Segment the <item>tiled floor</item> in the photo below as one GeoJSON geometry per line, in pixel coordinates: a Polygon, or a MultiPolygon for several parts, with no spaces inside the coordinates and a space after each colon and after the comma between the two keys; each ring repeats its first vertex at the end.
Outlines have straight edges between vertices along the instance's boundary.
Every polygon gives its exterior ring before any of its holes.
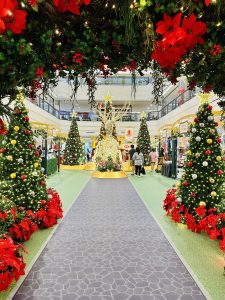
{"type": "Polygon", "coordinates": [[[91,179],[61,224],[30,272],[14,298],[14,300],[45,300],[49,299],[60,300],[126,300],[160,300],[164,299],[173,300],[201,300],[205,298],[152,217],[147,210],[128,179],[107,180],[91,179]]]}

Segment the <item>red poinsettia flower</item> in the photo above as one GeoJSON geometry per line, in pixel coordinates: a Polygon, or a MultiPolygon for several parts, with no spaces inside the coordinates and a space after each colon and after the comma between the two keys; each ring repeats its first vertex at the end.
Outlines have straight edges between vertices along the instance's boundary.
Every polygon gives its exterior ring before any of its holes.
{"type": "Polygon", "coordinates": [[[73,61],[78,64],[80,64],[81,67],[83,64],[82,62],[83,58],[82,54],[78,53],[75,53],[73,56],[73,61]]]}
{"type": "Polygon", "coordinates": [[[225,251],[225,237],[224,239],[220,241],[220,249],[223,251],[225,251]]]}
{"type": "Polygon", "coordinates": [[[16,0],[1,0],[0,3],[0,16],[1,20],[0,25],[0,34],[4,33],[4,31],[8,29],[17,34],[20,34],[25,28],[26,30],[26,17],[27,13],[25,11],[18,9],[18,1],[16,0]]]}
{"type": "Polygon", "coordinates": [[[203,206],[199,206],[199,207],[195,209],[195,211],[198,215],[199,216],[201,217],[205,216],[206,212],[206,210],[203,206]]]}
{"type": "Polygon", "coordinates": [[[196,16],[192,13],[188,18],[184,18],[182,25],[182,27],[186,34],[184,42],[187,49],[188,48],[193,49],[197,43],[202,44],[206,43],[205,42],[202,38],[202,35],[206,33],[207,29],[206,24],[200,21],[196,21],[196,16]]]}
{"type": "Polygon", "coordinates": [[[43,68],[38,67],[36,70],[36,76],[39,78],[43,77],[43,68]]]}
{"type": "Polygon", "coordinates": [[[178,13],[178,14],[174,16],[174,18],[171,17],[166,14],[164,14],[164,21],[159,21],[156,25],[157,27],[156,32],[162,35],[163,35],[163,41],[169,45],[169,44],[173,45],[178,41],[183,38],[184,38],[185,33],[183,29],[180,26],[181,19],[182,13],[178,13]]]}
{"type": "Polygon", "coordinates": [[[217,240],[217,239],[220,235],[220,231],[216,229],[212,229],[214,230],[211,230],[209,235],[210,239],[217,240]]]}
{"type": "Polygon", "coordinates": [[[91,0],[66,0],[68,1],[62,0],[53,0],[53,3],[57,8],[60,12],[64,13],[68,11],[76,15],[80,15],[80,6],[83,4],[87,5],[90,4],[91,0]]]}
{"type": "Polygon", "coordinates": [[[210,51],[210,53],[214,56],[216,56],[222,53],[222,49],[221,49],[220,45],[214,44],[214,45],[210,51]]]}

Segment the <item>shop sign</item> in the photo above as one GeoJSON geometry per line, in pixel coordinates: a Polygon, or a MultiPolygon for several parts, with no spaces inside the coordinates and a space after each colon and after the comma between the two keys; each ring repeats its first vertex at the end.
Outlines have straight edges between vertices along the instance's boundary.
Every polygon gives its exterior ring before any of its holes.
{"type": "Polygon", "coordinates": [[[132,128],[126,128],[125,131],[125,139],[128,141],[132,142],[134,137],[134,129],[132,128]]]}
{"type": "Polygon", "coordinates": [[[189,128],[189,124],[187,120],[186,122],[180,124],[179,128],[180,134],[182,134],[187,133],[189,128]]]}

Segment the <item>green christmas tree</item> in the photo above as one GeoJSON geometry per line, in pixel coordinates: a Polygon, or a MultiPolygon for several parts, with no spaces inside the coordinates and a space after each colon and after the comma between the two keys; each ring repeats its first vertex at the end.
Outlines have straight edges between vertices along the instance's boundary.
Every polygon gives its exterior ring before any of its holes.
{"type": "MultiPolygon", "coordinates": [[[[105,97],[105,106],[104,110],[105,109],[107,114],[111,112],[113,108],[111,98],[111,96],[109,95],[105,97]]],[[[106,135],[106,131],[104,123],[102,122],[100,130],[100,133],[97,139],[97,142],[101,141],[106,135]]],[[[115,139],[117,140],[116,125],[114,125],[112,134],[115,139]]]]}
{"type": "Polygon", "coordinates": [[[189,148],[187,152],[187,157],[182,178],[178,185],[177,201],[183,204],[187,209],[188,207],[190,213],[194,213],[195,209],[199,206],[203,206],[207,209],[216,207],[222,199],[224,179],[224,167],[225,167],[222,155],[221,144],[220,146],[221,141],[216,128],[217,124],[214,120],[212,110],[212,106],[207,102],[208,96],[207,94],[201,96],[205,102],[200,106],[196,117],[194,120],[194,125],[190,127],[191,136],[189,148]]]}
{"type": "Polygon", "coordinates": [[[69,133],[68,138],[66,142],[66,147],[65,147],[63,163],[65,165],[70,165],[70,166],[83,164],[85,161],[85,155],[82,143],[81,142],[80,136],[79,134],[78,127],[75,114],[73,114],[69,133]]]}
{"type": "Polygon", "coordinates": [[[140,149],[144,156],[144,165],[147,166],[150,164],[150,137],[147,124],[146,114],[143,112],[141,115],[141,121],[138,136],[137,141],[137,145],[140,149]]]}
{"type": "Polygon", "coordinates": [[[20,93],[17,97],[14,107],[13,117],[9,125],[8,135],[6,137],[6,143],[1,150],[3,153],[3,171],[2,169],[3,176],[10,188],[10,189],[2,191],[3,194],[17,205],[21,209],[29,209],[36,211],[40,208],[42,200],[47,201],[47,194],[45,178],[41,168],[41,160],[39,156],[39,152],[35,150],[35,144],[32,131],[24,102],[24,96],[20,93]]]}

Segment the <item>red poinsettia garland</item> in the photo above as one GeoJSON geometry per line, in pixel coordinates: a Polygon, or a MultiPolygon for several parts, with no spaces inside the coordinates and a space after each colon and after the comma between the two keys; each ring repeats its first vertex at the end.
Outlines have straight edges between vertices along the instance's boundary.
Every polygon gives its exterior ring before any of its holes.
{"type": "Polygon", "coordinates": [[[26,212],[21,209],[23,208],[17,210],[13,208],[8,212],[0,212],[0,221],[3,221],[4,225],[8,231],[7,235],[0,238],[0,291],[6,290],[11,283],[12,283],[13,279],[17,280],[20,276],[24,274],[25,263],[23,261],[23,257],[18,251],[19,247],[23,247],[20,245],[14,243],[17,242],[23,242],[28,240],[31,236],[38,228],[49,228],[56,224],[57,224],[57,220],[63,216],[62,205],[58,193],[52,190],[53,189],[48,189],[48,196],[49,200],[41,200],[42,207],[36,212],[29,210],[26,212]],[[11,225],[7,227],[8,222],[11,225]],[[20,215],[23,214],[23,217],[20,215]]]}
{"type": "Polygon", "coordinates": [[[210,238],[216,240],[220,239],[220,249],[225,251],[225,213],[217,213],[217,209],[213,208],[206,210],[204,206],[200,206],[195,209],[195,214],[191,214],[187,208],[185,208],[183,204],[178,203],[178,199],[176,199],[176,188],[173,188],[169,190],[168,189],[166,197],[164,201],[164,209],[167,213],[167,216],[171,216],[172,220],[177,223],[181,223],[186,224],[188,229],[192,231],[197,233],[206,232],[210,238]]]}

